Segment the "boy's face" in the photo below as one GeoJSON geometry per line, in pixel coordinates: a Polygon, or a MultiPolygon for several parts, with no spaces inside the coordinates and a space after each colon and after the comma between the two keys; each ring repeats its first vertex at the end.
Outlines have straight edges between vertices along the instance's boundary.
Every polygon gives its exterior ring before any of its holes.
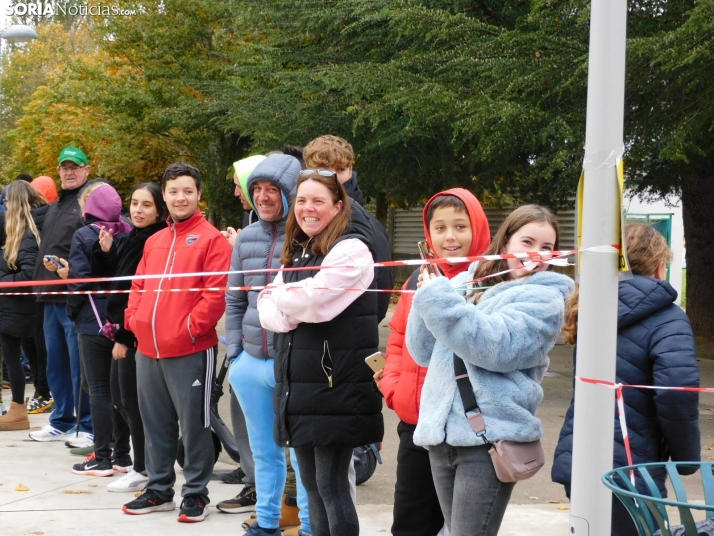
{"type": "Polygon", "coordinates": [[[198,203],[201,198],[201,192],[197,189],[195,180],[192,176],[182,175],[173,179],[166,181],[163,196],[171,216],[174,221],[183,221],[193,216],[198,209],[198,203]]]}
{"type": "Polygon", "coordinates": [[[434,212],[429,224],[429,229],[431,241],[435,254],[440,258],[463,257],[467,256],[470,249],[473,235],[471,223],[467,213],[463,209],[448,206],[437,208],[434,212]]]}
{"type": "Polygon", "coordinates": [[[350,179],[352,175],[352,165],[346,167],[339,165],[337,166],[333,166],[325,168],[336,173],[338,181],[342,184],[346,183],[350,179]]]}

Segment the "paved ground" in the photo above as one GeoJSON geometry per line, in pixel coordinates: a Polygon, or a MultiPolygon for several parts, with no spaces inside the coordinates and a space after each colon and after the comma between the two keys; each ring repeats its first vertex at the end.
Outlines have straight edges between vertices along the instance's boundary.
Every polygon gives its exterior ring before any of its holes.
{"type": "MultiPolygon", "coordinates": [[[[178,512],[127,517],[119,508],[132,495],[108,493],[104,488],[109,482],[118,477],[102,478],[81,477],[70,473],[71,464],[82,460],[71,456],[61,443],[36,443],[27,439],[27,432],[5,432],[0,435],[0,533],[15,535],[66,535],[125,534],[132,531],[140,531],[148,535],[166,531],[180,535],[209,534],[223,529],[241,535],[240,522],[247,516],[221,514],[211,507],[211,515],[205,523],[186,526],[175,521],[178,512]],[[29,491],[15,491],[21,483],[29,491]]],[[[517,484],[500,533],[505,536],[568,534],[569,507],[561,486],[550,483],[550,464],[562,421],[572,395],[572,347],[557,345],[551,353],[551,368],[543,383],[545,398],[539,410],[545,432],[546,465],[533,479],[517,484]]],[[[385,409],[385,436],[382,453],[384,463],[370,480],[358,488],[358,511],[361,523],[361,534],[369,536],[388,534],[391,521],[397,445],[396,427],[398,420],[391,410],[385,409]]],[[[701,395],[702,460],[714,459],[714,395],[701,395]]],[[[242,488],[213,481],[209,487],[213,503],[235,495],[242,488]]],[[[702,385],[714,386],[714,361],[701,360],[702,385]]],[[[38,428],[47,424],[48,415],[31,416],[31,427],[38,428]]],[[[231,469],[230,460],[224,455],[216,466],[217,472],[231,469]]],[[[228,417],[228,400],[225,396],[220,405],[221,415],[228,417]]],[[[381,346],[385,346],[388,333],[385,322],[381,329],[381,346]]],[[[177,465],[177,490],[183,478],[177,465]]]]}

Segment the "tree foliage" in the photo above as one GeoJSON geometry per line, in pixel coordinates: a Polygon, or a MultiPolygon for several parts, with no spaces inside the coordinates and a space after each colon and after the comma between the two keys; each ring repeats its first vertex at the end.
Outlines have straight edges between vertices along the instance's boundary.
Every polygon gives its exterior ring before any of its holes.
{"type": "MultiPolygon", "coordinates": [[[[278,149],[284,144],[304,144],[320,134],[331,133],[350,139],[356,150],[360,184],[383,212],[388,202],[401,207],[419,201],[443,188],[465,186],[489,204],[508,204],[515,198],[557,207],[574,194],[584,148],[590,4],[587,0],[308,0],[151,0],[119,2],[123,8],[136,10],[136,16],[36,21],[42,39],[15,49],[3,59],[1,118],[0,152],[4,181],[17,171],[52,172],[54,153],[70,141],[88,148],[97,170],[125,190],[141,180],[157,179],[166,164],[183,158],[205,171],[207,207],[214,222],[237,225],[241,212],[231,194],[230,163],[245,155],[278,149]]],[[[625,136],[627,181],[632,192],[654,196],[682,193],[688,249],[688,310],[698,332],[714,334],[714,284],[706,280],[714,259],[706,240],[714,227],[714,190],[712,77],[714,0],[636,0],[629,2],[625,136]]]]}

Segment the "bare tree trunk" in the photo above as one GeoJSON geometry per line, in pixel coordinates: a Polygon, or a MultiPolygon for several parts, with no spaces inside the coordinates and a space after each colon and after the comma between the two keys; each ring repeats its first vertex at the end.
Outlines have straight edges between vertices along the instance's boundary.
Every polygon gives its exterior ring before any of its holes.
{"type": "Polygon", "coordinates": [[[714,339],[714,278],[711,273],[714,268],[714,248],[712,244],[712,231],[714,227],[714,172],[709,172],[697,177],[690,177],[683,181],[682,188],[683,219],[686,247],[687,278],[686,291],[686,307],[695,335],[714,339]]]}

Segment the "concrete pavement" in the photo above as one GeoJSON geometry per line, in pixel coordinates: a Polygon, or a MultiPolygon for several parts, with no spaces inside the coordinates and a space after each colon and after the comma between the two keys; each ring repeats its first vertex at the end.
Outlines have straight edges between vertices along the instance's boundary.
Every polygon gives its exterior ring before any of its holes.
{"type": "MultiPolygon", "coordinates": [[[[135,516],[125,515],[120,507],[134,497],[129,493],[111,493],[106,490],[107,484],[121,477],[85,477],[71,473],[71,465],[82,461],[81,457],[72,456],[62,442],[38,443],[30,440],[26,431],[0,433],[0,533],[15,536],[36,535],[59,536],[131,534],[153,535],[169,533],[177,535],[242,534],[241,523],[249,514],[222,514],[214,508],[215,503],[233,496],[241,490],[240,485],[227,485],[215,480],[209,484],[211,502],[210,515],[204,522],[190,525],[176,522],[178,511],[135,516]],[[28,491],[17,491],[18,486],[24,486],[28,491]]],[[[557,509],[568,506],[554,504],[514,505],[509,508],[500,534],[510,536],[566,534],[568,526],[568,511],[557,509]]],[[[358,494],[358,510],[361,526],[361,534],[365,536],[381,536],[390,533],[392,504],[367,504],[363,501],[370,495],[360,487],[358,494]]],[[[48,422],[48,415],[32,415],[31,420],[32,428],[39,428],[48,422]]],[[[231,465],[219,461],[216,466],[217,472],[233,469],[231,465]]],[[[181,471],[177,464],[177,481],[175,489],[179,492],[183,479],[181,471]]]]}
{"type": "MultiPolygon", "coordinates": [[[[140,531],[147,536],[169,531],[178,535],[199,535],[227,531],[241,536],[240,524],[248,515],[229,515],[218,512],[213,505],[218,502],[236,495],[242,487],[214,481],[210,482],[211,514],[205,522],[193,525],[180,524],[176,520],[179,511],[138,516],[128,516],[121,511],[121,505],[131,500],[132,494],[107,493],[105,485],[121,476],[106,478],[84,477],[71,474],[71,464],[80,462],[81,458],[69,455],[69,450],[61,443],[37,443],[28,439],[27,431],[0,433],[0,533],[12,535],[68,535],[125,534],[140,531]],[[27,487],[29,491],[15,491],[18,484],[27,487]]],[[[553,452],[564,416],[572,396],[572,347],[557,345],[551,353],[551,366],[543,384],[545,397],[538,414],[543,422],[546,465],[535,477],[516,486],[500,532],[504,536],[547,536],[568,534],[569,505],[561,486],[550,482],[550,469],[553,452]]],[[[384,463],[370,480],[358,488],[358,508],[362,536],[380,536],[390,533],[397,446],[396,426],[398,421],[394,413],[385,408],[385,436],[382,453],[384,463]]],[[[714,459],[714,395],[703,394],[700,403],[700,423],[702,434],[702,460],[714,459]]],[[[714,386],[714,360],[700,360],[703,386],[714,386]]],[[[37,429],[48,423],[49,415],[31,415],[32,428],[37,429]]],[[[231,462],[224,453],[215,467],[217,472],[233,469],[231,462]]],[[[380,327],[381,347],[385,347],[388,334],[387,324],[391,314],[380,327]]],[[[224,396],[220,403],[220,414],[229,417],[228,396],[224,396]]],[[[177,465],[177,490],[181,491],[182,475],[177,465]]],[[[690,497],[694,500],[702,498],[695,493],[690,497]]],[[[27,396],[33,392],[28,385],[27,396]]],[[[221,358],[225,349],[220,348],[221,358]]]]}

